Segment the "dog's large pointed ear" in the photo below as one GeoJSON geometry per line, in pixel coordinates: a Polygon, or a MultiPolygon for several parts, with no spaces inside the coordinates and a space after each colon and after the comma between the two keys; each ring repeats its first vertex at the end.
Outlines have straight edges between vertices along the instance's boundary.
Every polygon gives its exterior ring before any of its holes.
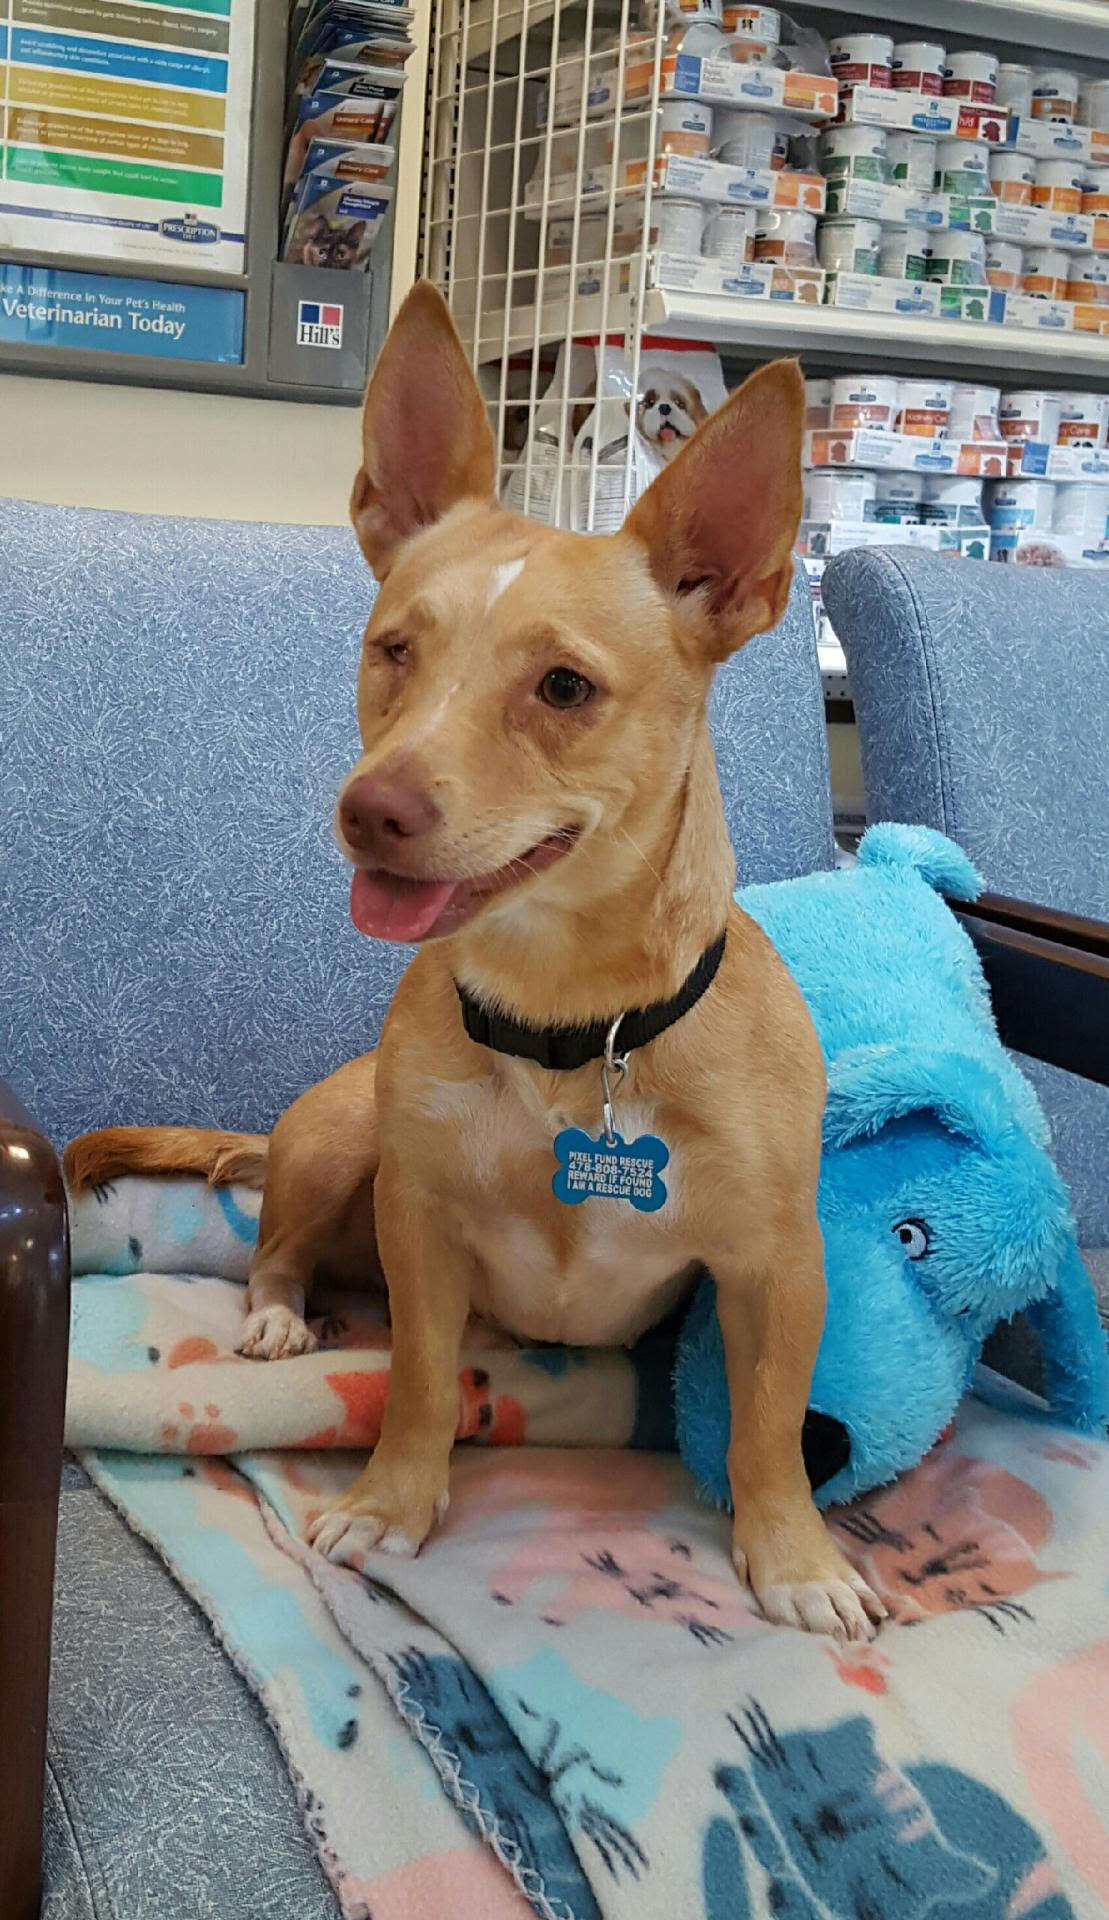
{"type": "Polygon", "coordinates": [[[711,658],[721,660],[755,634],[777,624],[785,610],[792,578],[792,552],[802,511],[801,448],[804,417],[804,385],[797,362],[782,360],[758,370],[705,423],[632,508],[624,528],[646,548],[653,575],[666,593],[689,600],[689,612],[700,614],[711,658]]]}
{"type": "Polygon", "coordinates": [[[400,544],[464,499],[492,500],[495,486],[495,447],[485,406],[443,298],[429,281],[420,281],[410,291],[393,323],[370,380],[362,414],[363,461],[352,488],[350,514],[362,550],[378,579],[385,577],[400,544]]]}

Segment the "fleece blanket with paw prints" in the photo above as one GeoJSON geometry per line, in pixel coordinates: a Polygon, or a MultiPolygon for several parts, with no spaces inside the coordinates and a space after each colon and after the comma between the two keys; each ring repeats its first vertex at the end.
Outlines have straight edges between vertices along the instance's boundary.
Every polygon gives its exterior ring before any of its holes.
{"type": "Polygon", "coordinates": [[[338,1301],[314,1323],[322,1351],[266,1365],[234,1355],[258,1196],[182,1182],[123,1181],[74,1205],[75,1284],[69,1437],[96,1482],[191,1594],[270,1719],[344,1920],[507,1920],[529,1908],[547,1920],[1088,1920],[1109,1911],[1109,1447],[1056,1429],[1017,1391],[965,1402],[952,1433],[911,1475],[830,1518],[842,1546],[889,1606],[893,1619],[872,1646],[854,1647],[765,1625],[735,1581],[725,1519],[699,1503],[675,1456],[627,1447],[650,1427],[640,1401],[667,1397],[667,1383],[624,1355],[585,1356],[498,1348],[466,1356],[460,1429],[471,1438],[514,1443],[459,1449],[449,1515],[420,1558],[333,1566],[303,1544],[310,1519],[352,1479],[378,1428],[388,1337],[370,1305],[338,1301]]]}

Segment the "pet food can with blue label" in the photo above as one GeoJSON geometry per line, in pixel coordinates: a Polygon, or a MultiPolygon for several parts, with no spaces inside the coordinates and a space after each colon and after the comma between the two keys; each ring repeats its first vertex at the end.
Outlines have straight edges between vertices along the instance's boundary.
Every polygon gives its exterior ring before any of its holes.
{"type": "Polygon", "coordinates": [[[873,518],[882,523],[915,523],[921,521],[924,484],[924,476],[916,472],[889,472],[877,471],[876,476],[876,493],[873,518]]]}
{"type": "Polygon", "coordinates": [[[922,516],[925,522],[955,526],[983,524],[982,481],[969,476],[927,474],[924,478],[922,516]]]}
{"type": "Polygon", "coordinates": [[[1053,531],[1054,522],[1056,485],[1046,480],[1017,478],[997,480],[989,484],[987,515],[991,531],[998,533],[1027,529],[1043,532],[1053,531]]]}

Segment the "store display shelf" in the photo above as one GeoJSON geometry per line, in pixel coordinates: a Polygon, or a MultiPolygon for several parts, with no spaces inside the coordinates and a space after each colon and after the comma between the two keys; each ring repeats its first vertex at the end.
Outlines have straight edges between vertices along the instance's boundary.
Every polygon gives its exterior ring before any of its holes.
{"type": "Polygon", "coordinates": [[[951,32],[973,45],[1001,41],[1060,54],[1080,54],[1092,59],[1105,58],[1106,0],[929,0],[926,7],[921,0],[846,0],[821,0],[821,7],[830,14],[847,14],[856,19],[872,18],[886,29],[903,25],[922,27],[925,15],[929,33],[942,37],[951,32]]]}
{"type": "MultiPolygon", "coordinates": [[[[807,363],[857,365],[877,361],[958,369],[960,377],[1009,380],[1043,377],[1050,384],[1078,383],[1087,388],[1109,389],[1109,358],[1104,337],[931,317],[913,318],[790,301],[760,300],[657,288],[647,290],[640,317],[644,330],[671,337],[701,339],[767,358],[776,353],[804,353],[807,363]]],[[[514,309],[505,339],[504,313],[487,307],[478,338],[483,360],[499,359],[506,345],[511,352],[560,341],[570,329],[576,336],[623,331],[634,323],[631,300],[611,296],[606,307],[598,295],[576,300],[571,317],[562,301],[549,301],[537,316],[534,308],[514,309]]],[[[465,311],[457,315],[467,338],[465,311]]]]}

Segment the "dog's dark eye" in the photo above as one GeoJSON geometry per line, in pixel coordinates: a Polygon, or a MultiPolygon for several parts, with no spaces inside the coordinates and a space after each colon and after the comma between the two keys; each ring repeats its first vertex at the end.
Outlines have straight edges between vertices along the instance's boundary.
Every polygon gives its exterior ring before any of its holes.
{"type": "Polygon", "coordinates": [[[405,664],[410,656],[410,647],[408,642],[401,638],[387,636],[379,642],[379,649],[383,656],[395,664],[405,664]]]}
{"type": "Polygon", "coordinates": [[[553,708],[564,710],[584,705],[594,690],[592,684],[582,675],[570,668],[558,667],[547,672],[540,683],[538,690],[539,696],[545,703],[553,708]]]}
{"type": "Polygon", "coordinates": [[[895,1224],[892,1230],[910,1260],[918,1260],[923,1258],[930,1252],[932,1243],[931,1232],[926,1222],[917,1218],[907,1218],[895,1224]]]}

